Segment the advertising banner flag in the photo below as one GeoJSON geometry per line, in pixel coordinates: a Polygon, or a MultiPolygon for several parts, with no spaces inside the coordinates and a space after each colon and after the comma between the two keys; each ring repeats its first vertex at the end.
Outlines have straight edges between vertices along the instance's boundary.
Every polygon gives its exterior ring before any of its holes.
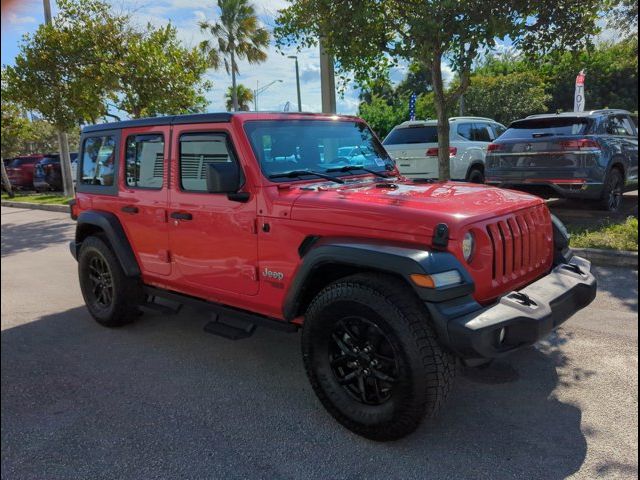
{"type": "Polygon", "coordinates": [[[586,76],[584,70],[581,70],[576,79],[575,87],[574,108],[574,112],[580,112],[584,111],[585,105],[585,94],[584,90],[585,78],[586,76]]]}
{"type": "Polygon", "coordinates": [[[415,108],[417,95],[414,93],[412,93],[409,100],[409,112],[410,120],[413,121],[415,120],[415,108]]]}

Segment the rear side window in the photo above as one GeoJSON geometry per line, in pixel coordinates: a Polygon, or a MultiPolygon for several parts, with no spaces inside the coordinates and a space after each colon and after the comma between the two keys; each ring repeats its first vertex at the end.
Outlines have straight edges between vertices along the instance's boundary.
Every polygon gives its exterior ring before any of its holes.
{"type": "Polygon", "coordinates": [[[493,124],[492,126],[494,131],[495,137],[496,138],[500,137],[506,130],[507,129],[503,126],[499,124],[493,124]]]}
{"type": "Polygon", "coordinates": [[[236,161],[228,145],[227,138],[225,134],[209,134],[195,133],[193,134],[183,134],[180,138],[180,183],[183,190],[187,191],[202,192],[206,192],[206,179],[207,165],[210,163],[223,163],[236,161]]]}
{"type": "Polygon", "coordinates": [[[81,185],[104,186],[110,187],[115,185],[115,157],[116,143],[113,135],[106,135],[86,138],[83,145],[82,167],[80,181],[81,185]]]}
{"type": "Polygon", "coordinates": [[[606,134],[610,135],[619,136],[635,136],[635,132],[631,120],[627,116],[621,115],[616,115],[608,117],[606,122],[605,127],[606,134]]]}
{"type": "Polygon", "coordinates": [[[546,118],[526,119],[512,123],[505,133],[502,135],[501,139],[527,139],[560,136],[581,135],[589,133],[591,125],[591,120],[586,118],[568,117],[557,117],[555,118],[546,118]]]}
{"type": "Polygon", "coordinates": [[[472,126],[474,126],[473,133],[473,137],[474,141],[485,142],[489,142],[493,141],[494,137],[493,132],[491,129],[489,124],[477,123],[472,126]]]}
{"type": "Polygon", "coordinates": [[[418,127],[412,127],[398,128],[394,130],[387,136],[383,142],[383,145],[412,144],[423,143],[438,143],[437,126],[420,126],[418,127]]]}
{"type": "Polygon", "coordinates": [[[161,189],[163,184],[164,170],[164,139],[162,134],[149,134],[145,135],[135,135],[127,137],[126,162],[126,184],[131,187],[140,188],[161,189]]]}
{"type": "Polygon", "coordinates": [[[457,133],[464,138],[468,140],[473,140],[473,124],[469,123],[463,123],[465,124],[460,124],[457,129],[457,133]]]}

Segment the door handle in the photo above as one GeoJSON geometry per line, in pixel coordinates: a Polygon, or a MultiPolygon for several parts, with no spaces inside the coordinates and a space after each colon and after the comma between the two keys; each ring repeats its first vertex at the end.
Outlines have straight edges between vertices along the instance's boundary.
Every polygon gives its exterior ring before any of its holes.
{"type": "Polygon", "coordinates": [[[139,208],[131,205],[128,205],[121,208],[121,210],[122,212],[131,214],[135,214],[139,213],[139,208]]]}
{"type": "Polygon", "coordinates": [[[191,220],[193,219],[193,215],[191,213],[181,212],[172,212],[170,215],[171,218],[178,220],[191,220]]]}

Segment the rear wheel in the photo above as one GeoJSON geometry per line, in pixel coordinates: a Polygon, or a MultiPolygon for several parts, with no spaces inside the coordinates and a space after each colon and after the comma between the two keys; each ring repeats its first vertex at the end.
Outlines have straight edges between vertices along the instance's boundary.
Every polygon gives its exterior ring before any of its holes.
{"type": "Polygon", "coordinates": [[[317,295],[305,315],[302,339],[302,348],[305,367],[312,386],[319,399],[332,416],[347,428],[360,435],[378,441],[399,439],[415,430],[425,415],[435,415],[443,403],[451,387],[455,372],[455,359],[441,348],[431,327],[428,323],[427,312],[410,290],[397,279],[382,275],[362,274],[345,278],[328,286],[317,295]]]}
{"type": "Polygon", "coordinates": [[[624,179],[622,174],[619,170],[614,168],[609,173],[606,179],[603,194],[601,201],[601,207],[606,210],[612,213],[617,213],[621,209],[623,201],[624,183],[624,179]]]}
{"type": "Polygon", "coordinates": [[[468,182],[472,183],[483,184],[485,183],[485,178],[484,171],[479,167],[473,167],[469,173],[468,178],[468,182]]]}
{"type": "Polygon", "coordinates": [[[90,313],[97,322],[108,327],[116,327],[132,322],[138,315],[138,306],[142,297],[142,291],[138,279],[126,277],[116,257],[107,244],[102,239],[94,236],[85,239],[82,243],[78,259],[78,267],[80,284],[83,297],[90,313]]]}

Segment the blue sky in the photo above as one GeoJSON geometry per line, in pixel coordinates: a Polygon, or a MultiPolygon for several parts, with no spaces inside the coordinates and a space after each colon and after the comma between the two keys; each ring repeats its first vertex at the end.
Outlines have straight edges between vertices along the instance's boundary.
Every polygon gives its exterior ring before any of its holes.
{"type": "MultiPolygon", "coordinates": [[[[138,0],[130,1],[108,0],[117,11],[126,11],[131,13],[135,22],[143,26],[148,22],[158,26],[171,22],[178,30],[179,36],[186,45],[195,46],[204,38],[197,26],[197,22],[204,19],[215,20],[217,13],[214,0],[138,0]]],[[[280,79],[259,97],[260,110],[281,110],[287,102],[291,102],[291,109],[297,107],[294,61],[286,56],[296,54],[295,48],[281,55],[272,43],[268,53],[269,57],[265,63],[257,65],[241,63],[238,81],[252,89],[280,79]]],[[[20,40],[23,34],[33,32],[44,21],[42,0],[23,0],[16,3],[2,15],[1,58],[2,64],[12,64],[17,53],[20,40]]],[[[321,105],[318,49],[306,49],[298,53],[300,69],[303,111],[320,111],[321,105]]],[[[220,111],[225,109],[224,92],[231,82],[230,78],[223,69],[218,71],[210,70],[206,76],[213,81],[214,87],[208,94],[210,111],[220,111]]],[[[261,21],[271,30],[278,9],[286,7],[285,0],[253,0],[261,21]]],[[[356,90],[350,88],[343,98],[338,98],[338,113],[355,113],[358,103],[356,90]]],[[[398,71],[393,74],[398,80],[403,74],[398,71]]],[[[55,0],[51,0],[55,15],[55,0]]]]}
{"type": "MultiPolygon", "coordinates": [[[[215,0],[108,0],[114,9],[130,13],[136,23],[143,27],[148,21],[156,26],[165,25],[170,21],[177,28],[179,36],[186,45],[195,46],[204,38],[197,25],[198,20],[215,20],[218,14],[215,0]]],[[[288,101],[293,109],[297,106],[294,62],[286,56],[296,54],[295,48],[280,54],[272,43],[269,49],[267,62],[256,66],[241,62],[238,81],[252,89],[279,80],[259,97],[260,110],[281,110],[288,101]]],[[[44,21],[42,0],[17,0],[2,15],[1,52],[1,64],[12,64],[17,53],[20,40],[23,34],[33,32],[44,21]]],[[[300,68],[303,111],[321,111],[319,59],[318,49],[304,49],[298,53],[300,68]]],[[[224,93],[232,81],[223,69],[219,71],[210,70],[207,74],[214,86],[207,96],[210,102],[208,111],[221,111],[225,109],[224,93]]],[[[266,27],[271,29],[278,10],[287,6],[286,0],[253,0],[259,18],[266,27]]],[[[350,87],[342,98],[338,97],[337,105],[338,113],[355,113],[358,105],[357,91],[350,87]]],[[[391,72],[391,77],[394,82],[400,81],[407,68],[402,65],[391,72]]],[[[446,82],[454,76],[447,66],[442,65],[446,82]]],[[[605,30],[601,36],[605,39],[615,38],[615,32],[605,30]]],[[[55,0],[51,0],[54,15],[56,11],[55,0]]],[[[501,47],[508,47],[508,42],[501,47]]]]}

